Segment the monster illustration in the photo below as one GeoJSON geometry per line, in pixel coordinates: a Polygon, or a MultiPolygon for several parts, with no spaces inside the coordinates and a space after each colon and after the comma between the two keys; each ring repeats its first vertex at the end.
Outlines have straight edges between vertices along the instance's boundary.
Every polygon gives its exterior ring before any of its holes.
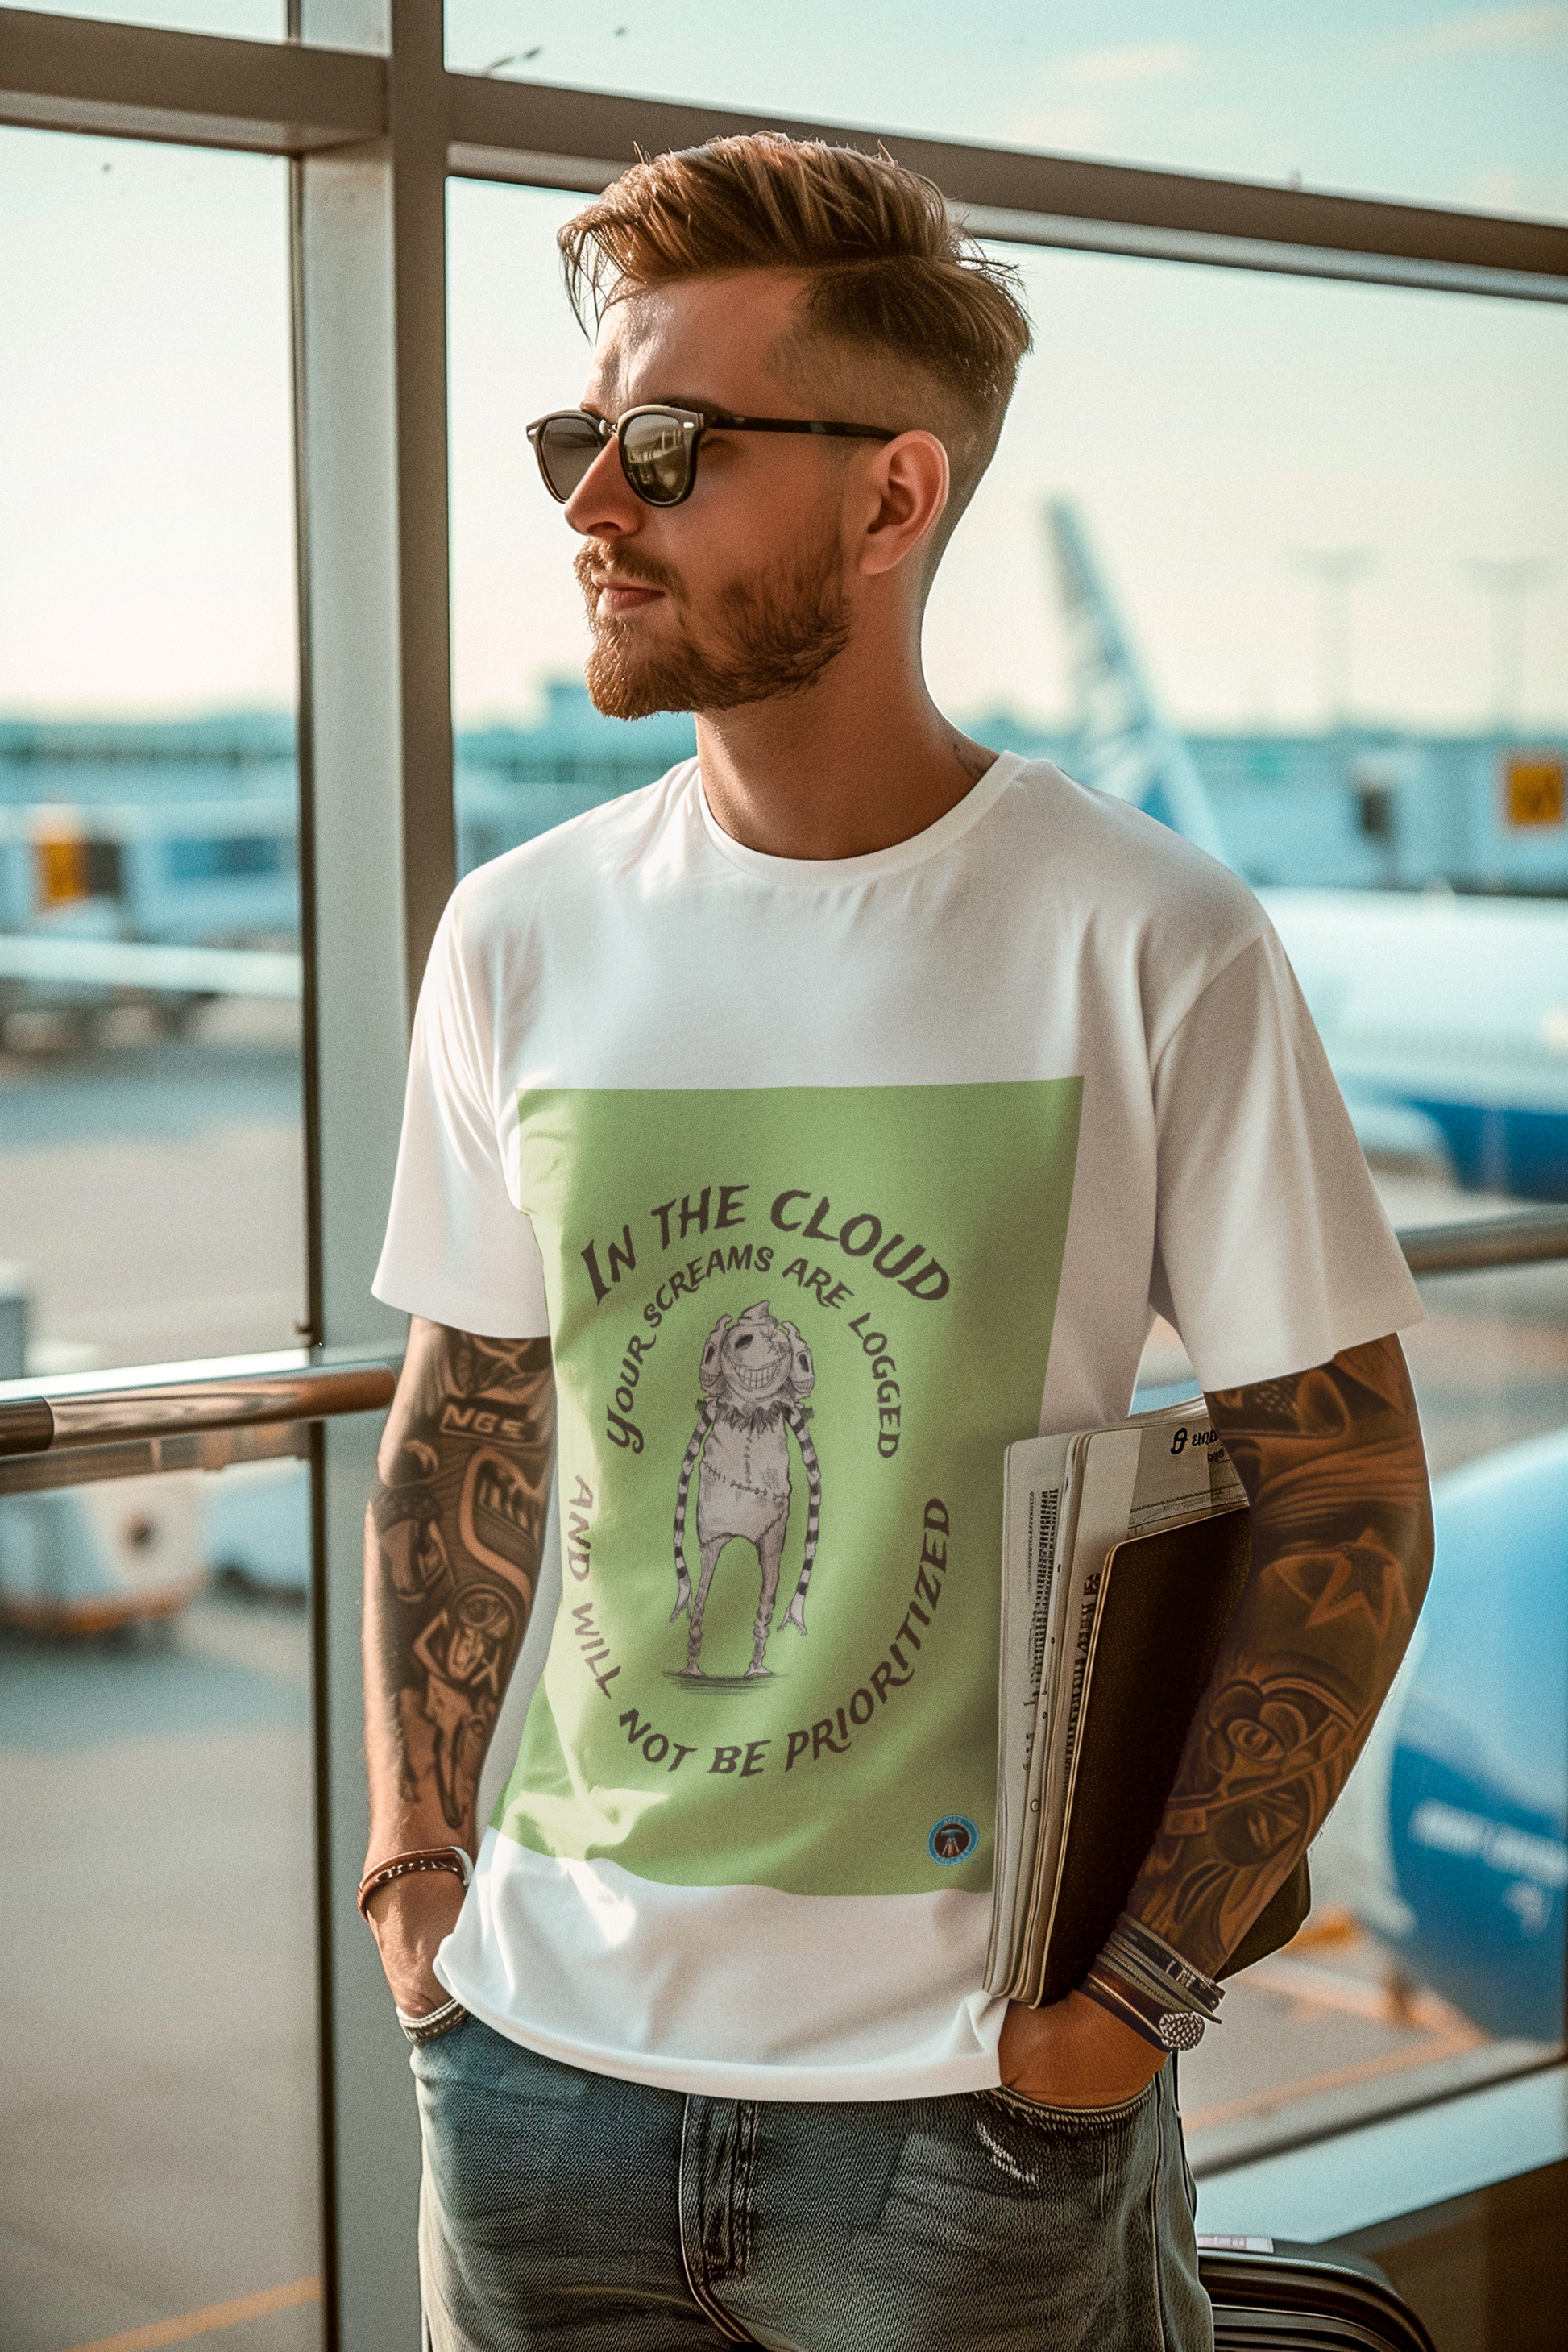
{"type": "Polygon", "coordinates": [[[804,1605],[816,1549],[820,1514],[820,1469],[801,1405],[816,1383],[810,1349],[794,1324],[774,1319],[765,1300],[748,1307],[737,1321],[723,1315],[707,1340],[699,1374],[704,1400],[679,1472],[674,1527],[678,1594],[670,1622],[685,1613],[690,1620],[685,1675],[700,1677],[703,1614],[720,1552],[733,1537],[753,1544],[761,1568],[761,1590],[748,1677],[763,1675],[791,1503],[788,1429],[795,1433],[808,1481],[809,1503],[803,1566],[785,1619],[805,1636],[804,1605]],[[684,1549],[688,1491],[700,1454],[696,1516],[701,1574],[694,1594],[684,1549]]]}

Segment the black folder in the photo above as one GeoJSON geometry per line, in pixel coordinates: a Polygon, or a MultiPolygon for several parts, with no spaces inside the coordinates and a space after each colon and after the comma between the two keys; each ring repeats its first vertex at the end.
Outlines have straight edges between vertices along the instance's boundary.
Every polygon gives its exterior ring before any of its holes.
{"type": "MultiPolygon", "coordinates": [[[[1237,1507],[1127,1539],[1109,1552],[1086,1673],[1056,1899],[1046,1947],[1042,2004],[1061,2000],[1079,1983],[1109,1936],[1158,1832],[1190,1727],[1247,1577],[1250,1555],[1250,1514],[1237,1507]]],[[[1303,1921],[1311,1899],[1304,1856],[1218,1973],[1228,1976],[1289,1941],[1303,1921]]]]}

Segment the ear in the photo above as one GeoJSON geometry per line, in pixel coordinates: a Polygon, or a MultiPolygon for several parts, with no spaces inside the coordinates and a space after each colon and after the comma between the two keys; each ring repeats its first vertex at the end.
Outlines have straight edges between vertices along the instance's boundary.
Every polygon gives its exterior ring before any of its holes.
{"type": "Polygon", "coordinates": [[[710,1336],[705,1347],[700,1371],[700,1381],[705,1392],[710,1391],[717,1383],[720,1377],[720,1350],[721,1340],[732,1319],[726,1314],[721,1318],[710,1336]]]}
{"type": "Polygon", "coordinates": [[[793,1356],[792,1374],[796,1395],[800,1397],[809,1394],[815,1383],[815,1368],[809,1346],[793,1322],[785,1321],[780,1327],[789,1336],[793,1356]]]}
{"type": "Polygon", "coordinates": [[[868,472],[872,499],[860,546],[858,569],[868,576],[895,570],[929,535],[942,518],[950,496],[951,472],[946,447],[933,433],[911,429],[878,449],[868,472]]]}

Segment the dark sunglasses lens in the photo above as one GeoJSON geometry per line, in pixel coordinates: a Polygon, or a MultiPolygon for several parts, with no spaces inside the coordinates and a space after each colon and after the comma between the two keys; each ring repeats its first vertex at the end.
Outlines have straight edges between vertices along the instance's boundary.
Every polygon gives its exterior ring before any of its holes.
{"type": "Polygon", "coordinates": [[[627,480],[638,497],[652,505],[669,505],[679,502],[689,491],[692,438],[679,418],[658,411],[629,418],[621,425],[619,435],[622,460],[627,480]]]}
{"type": "Polygon", "coordinates": [[[555,498],[563,502],[574,493],[605,445],[591,418],[567,415],[548,419],[539,429],[535,444],[545,483],[555,498]]]}

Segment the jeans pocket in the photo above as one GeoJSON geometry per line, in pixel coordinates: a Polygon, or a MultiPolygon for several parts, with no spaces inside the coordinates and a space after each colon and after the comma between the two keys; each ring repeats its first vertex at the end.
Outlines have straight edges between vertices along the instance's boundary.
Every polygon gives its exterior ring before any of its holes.
{"type": "Polygon", "coordinates": [[[1158,2073],[1141,2092],[1125,2100],[1105,2106],[1081,2107],[1059,2105],[1037,2101],[1002,2084],[976,2095],[997,2102],[1011,2112],[1054,2131],[1095,2133],[1120,2128],[1138,2120],[1144,2106],[1157,2098],[1160,2077],[1158,2073]]]}

